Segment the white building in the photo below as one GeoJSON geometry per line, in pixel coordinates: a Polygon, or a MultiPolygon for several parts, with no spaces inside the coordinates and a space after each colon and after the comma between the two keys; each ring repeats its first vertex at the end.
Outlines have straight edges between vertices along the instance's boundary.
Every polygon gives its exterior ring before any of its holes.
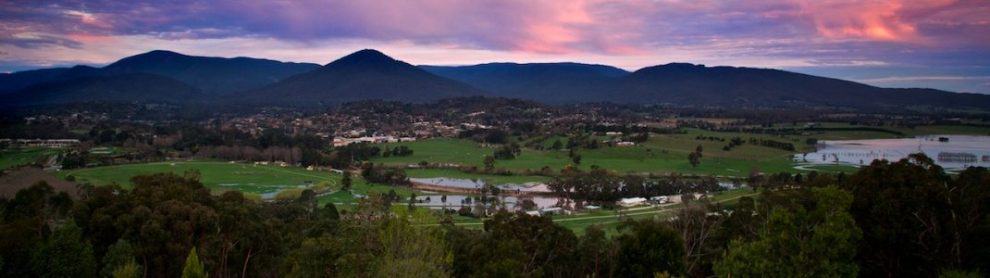
{"type": "Polygon", "coordinates": [[[619,200],[618,204],[621,206],[625,207],[629,207],[641,205],[645,204],[647,201],[647,199],[640,197],[636,197],[632,198],[624,198],[619,200]]]}

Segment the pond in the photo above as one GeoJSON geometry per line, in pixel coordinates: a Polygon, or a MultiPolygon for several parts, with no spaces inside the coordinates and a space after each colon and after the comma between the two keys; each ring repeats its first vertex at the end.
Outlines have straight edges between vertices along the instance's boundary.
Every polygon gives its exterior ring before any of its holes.
{"type": "Polygon", "coordinates": [[[990,136],[946,135],[933,135],[910,138],[826,141],[820,141],[816,152],[795,155],[793,160],[800,165],[823,165],[832,164],[861,166],[870,164],[874,160],[885,159],[889,161],[896,161],[915,153],[924,153],[945,169],[957,171],[971,166],[982,167],[990,167],[990,136]]]}
{"type": "MultiPolygon", "coordinates": [[[[464,189],[480,189],[486,184],[483,180],[463,179],[440,177],[434,178],[410,178],[410,182],[426,184],[437,186],[464,189]]],[[[546,184],[537,182],[528,182],[530,183],[516,184],[498,184],[496,186],[503,190],[538,193],[546,193],[550,191],[546,184]]]]}
{"type": "MultiPolygon", "coordinates": [[[[473,196],[457,194],[450,194],[446,195],[446,202],[443,202],[443,194],[417,196],[418,206],[424,206],[432,208],[441,208],[445,206],[450,209],[457,209],[464,205],[470,205],[464,201],[470,197],[473,202],[478,202],[478,196],[473,196]]],[[[501,203],[505,203],[507,208],[515,208],[521,200],[531,200],[536,204],[537,208],[546,208],[559,206],[569,201],[568,199],[563,197],[543,196],[529,196],[525,197],[503,196],[498,197],[501,203]]]]}

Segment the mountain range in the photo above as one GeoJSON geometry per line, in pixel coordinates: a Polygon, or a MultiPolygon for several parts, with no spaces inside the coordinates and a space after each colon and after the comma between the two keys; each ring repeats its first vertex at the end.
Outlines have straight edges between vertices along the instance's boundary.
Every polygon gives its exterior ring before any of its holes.
{"type": "Polygon", "coordinates": [[[374,99],[393,100],[411,102],[429,102],[446,98],[482,95],[483,92],[468,85],[432,74],[424,70],[404,62],[396,60],[376,50],[365,49],[348,55],[309,72],[293,76],[256,90],[245,92],[243,97],[250,102],[261,103],[274,103],[292,104],[345,102],[374,99]]]}
{"type": "Polygon", "coordinates": [[[990,95],[946,92],[941,90],[909,88],[903,89],[882,88],[854,82],[772,69],[696,65],[683,63],[674,63],[649,67],[630,72],[611,66],[574,63],[496,63],[462,66],[414,66],[371,49],[364,49],[325,64],[292,63],[244,57],[232,58],[200,57],[159,50],[124,58],[104,67],[81,66],[25,71],[0,75],[0,96],[4,106],[41,105],[105,101],[142,101],[228,103],[259,105],[320,105],[375,99],[411,102],[427,102],[448,98],[472,96],[488,96],[524,99],[547,103],[608,102],[630,104],[665,104],[733,107],[797,107],[820,106],[871,109],[884,108],[929,107],[990,110],[990,95]]]}

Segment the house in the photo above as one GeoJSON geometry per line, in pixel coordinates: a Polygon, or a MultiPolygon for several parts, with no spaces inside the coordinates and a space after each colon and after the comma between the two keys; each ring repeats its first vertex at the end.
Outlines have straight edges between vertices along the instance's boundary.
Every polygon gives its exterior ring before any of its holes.
{"type": "Polygon", "coordinates": [[[626,147],[635,146],[636,144],[635,142],[627,141],[621,141],[616,143],[616,146],[622,147],[626,147]]]}
{"type": "Polygon", "coordinates": [[[647,201],[647,199],[640,197],[636,197],[632,198],[624,198],[619,200],[618,204],[621,206],[625,207],[629,207],[641,205],[645,204],[647,201]]]}
{"type": "Polygon", "coordinates": [[[55,148],[63,148],[77,145],[81,142],[76,139],[0,139],[0,143],[3,143],[17,146],[32,147],[55,148]]]}
{"type": "Polygon", "coordinates": [[[545,208],[539,209],[540,214],[543,215],[564,214],[570,214],[570,211],[564,209],[560,207],[547,207],[549,208],[545,208]]]}
{"type": "Polygon", "coordinates": [[[662,204],[670,202],[668,196],[654,196],[649,199],[652,203],[657,204],[662,204]]]}

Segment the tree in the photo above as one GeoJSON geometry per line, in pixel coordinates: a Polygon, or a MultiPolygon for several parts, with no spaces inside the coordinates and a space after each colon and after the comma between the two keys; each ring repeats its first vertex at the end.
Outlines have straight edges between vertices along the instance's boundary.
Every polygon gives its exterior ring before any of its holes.
{"type": "MultiPolygon", "coordinates": [[[[721,224],[723,217],[719,216],[711,216],[707,204],[696,202],[689,202],[685,201],[682,209],[678,210],[675,218],[670,223],[673,229],[680,233],[680,237],[683,239],[686,256],[686,271],[690,276],[701,277],[709,276],[712,274],[706,272],[710,269],[712,263],[722,252],[715,240],[716,234],[721,224]]],[[[683,196],[681,200],[687,200],[683,196]]]]}
{"type": "Polygon", "coordinates": [[[336,266],[336,262],[339,257],[343,255],[343,243],[336,237],[325,235],[315,238],[309,238],[304,240],[299,247],[292,251],[287,260],[288,268],[287,277],[331,277],[338,276],[339,271],[336,266]]]}
{"type": "Polygon", "coordinates": [[[575,154],[576,155],[572,156],[572,162],[576,165],[580,165],[582,159],[581,155],[575,154]]]}
{"type": "Polygon", "coordinates": [[[577,249],[577,253],[580,259],[579,266],[584,269],[581,271],[588,276],[599,277],[612,277],[617,263],[615,257],[618,250],[615,245],[606,235],[604,230],[599,225],[593,225],[585,229],[585,233],[581,238],[577,249]]]}
{"type": "Polygon", "coordinates": [[[186,259],[182,272],[182,278],[203,278],[207,277],[205,271],[203,264],[200,261],[195,248],[194,246],[190,251],[186,259]]]}
{"type": "Polygon", "coordinates": [[[132,258],[132,260],[123,265],[119,266],[119,267],[112,271],[109,277],[118,278],[137,278],[142,277],[141,269],[139,265],[132,258]]]}
{"type": "Polygon", "coordinates": [[[36,249],[32,259],[32,263],[35,274],[41,277],[97,277],[97,266],[92,247],[89,242],[84,239],[81,230],[75,223],[70,221],[57,229],[48,240],[36,249]]]}
{"type": "Polygon", "coordinates": [[[688,157],[689,163],[693,166],[691,167],[696,167],[700,164],[700,160],[701,156],[700,153],[696,152],[693,152],[689,153],[688,157]]]}
{"type": "Polygon", "coordinates": [[[341,188],[342,191],[350,191],[352,186],[352,175],[350,171],[344,170],[343,172],[343,176],[341,182],[342,185],[341,188]]]}
{"type": "Polygon", "coordinates": [[[616,260],[618,265],[617,270],[619,276],[634,277],[651,277],[655,275],[664,273],[674,276],[679,276],[685,273],[685,253],[683,241],[677,232],[662,222],[648,219],[640,221],[628,221],[621,224],[618,229],[622,233],[615,239],[619,250],[616,260]]]}
{"type": "Polygon", "coordinates": [[[984,168],[970,168],[961,172],[954,178],[948,175],[932,159],[920,154],[914,154],[897,162],[876,161],[851,176],[842,185],[853,193],[854,199],[850,211],[864,234],[858,259],[863,269],[863,276],[936,276],[942,269],[954,269],[963,270],[990,267],[990,212],[990,173],[984,168]]]}
{"type": "Polygon", "coordinates": [[[141,267],[136,263],[133,249],[130,243],[124,239],[120,239],[108,248],[106,253],[102,258],[103,267],[101,271],[101,276],[104,277],[114,276],[114,273],[127,265],[132,264],[139,269],[141,267]]]}
{"type": "Polygon", "coordinates": [[[407,206],[409,211],[414,211],[415,209],[415,205],[417,201],[416,198],[416,194],[414,193],[410,193],[410,197],[409,197],[407,206]]]}
{"type": "Polygon", "coordinates": [[[401,215],[394,219],[387,220],[382,229],[378,232],[381,243],[382,254],[375,256],[373,276],[384,277],[450,277],[449,270],[453,259],[444,241],[443,232],[437,228],[433,227],[416,228],[411,225],[406,215],[401,215]]]}
{"type": "Polygon", "coordinates": [[[798,196],[784,197],[776,200],[790,200],[782,203],[770,203],[769,215],[764,226],[760,228],[757,238],[753,241],[733,240],[728,248],[728,253],[713,267],[719,277],[855,277],[859,271],[854,259],[860,232],[848,210],[853,198],[851,194],[835,187],[802,189],[798,196]],[[800,195],[810,196],[810,204],[792,203],[805,198],[800,195]]]}
{"type": "Polygon", "coordinates": [[[495,163],[495,157],[493,156],[488,155],[484,157],[483,161],[484,167],[485,165],[486,170],[490,170],[494,169],[495,163]]]}
{"type": "Polygon", "coordinates": [[[332,202],[329,202],[324,205],[324,207],[322,215],[327,218],[333,220],[339,220],[340,216],[338,211],[336,207],[332,202]]]}

